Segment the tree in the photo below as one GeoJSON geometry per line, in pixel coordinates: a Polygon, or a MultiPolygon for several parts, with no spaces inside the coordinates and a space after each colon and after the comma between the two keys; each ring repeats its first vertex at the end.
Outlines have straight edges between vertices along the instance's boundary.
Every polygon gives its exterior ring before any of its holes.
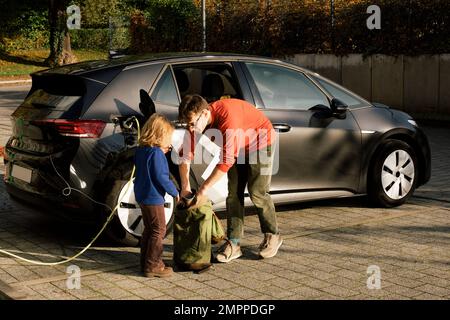
{"type": "Polygon", "coordinates": [[[84,26],[90,28],[103,28],[108,27],[109,23],[109,18],[118,16],[127,13],[131,10],[126,10],[123,3],[118,0],[84,0],[81,6],[82,16],[84,26]]]}
{"type": "Polygon", "coordinates": [[[71,0],[49,0],[49,7],[48,14],[50,29],[50,37],[49,39],[50,53],[45,63],[51,67],[60,66],[66,64],[76,62],[76,58],[72,52],[71,49],[69,32],[66,24],[67,20],[66,10],[71,0]]]}

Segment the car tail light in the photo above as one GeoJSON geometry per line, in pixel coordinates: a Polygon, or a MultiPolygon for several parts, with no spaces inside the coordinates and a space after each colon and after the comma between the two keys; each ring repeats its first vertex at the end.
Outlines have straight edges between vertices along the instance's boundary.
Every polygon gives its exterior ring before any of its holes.
{"type": "Polygon", "coordinates": [[[60,134],[64,136],[84,138],[98,138],[102,133],[106,125],[105,121],[97,120],[80,120],[50,119],[48,120],[41,120],[33,121],[33,124],[40,125],[50,126],[54,127],[56,131],[60,134]]]}

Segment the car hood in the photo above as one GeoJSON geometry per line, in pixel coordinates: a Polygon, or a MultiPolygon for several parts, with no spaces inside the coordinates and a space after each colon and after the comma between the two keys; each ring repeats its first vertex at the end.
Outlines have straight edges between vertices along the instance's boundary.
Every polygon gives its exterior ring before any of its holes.
{"type": "Polygon", "coordinates": [[[405,121],[409,121],[407,120],[413,119],[413,117],[407,113],[403,111],[395,109],[387,105],[381,103],[375,102],[371,103],[374,107],[387,110],[391,113],[392,117],[398,120],[405,121]]]}
{"type": "Polygon", "coordinates": [[[372,102],[372,105],[379,108],[391,109],[390,107],[384,104],[376,102],[372,102]]]}

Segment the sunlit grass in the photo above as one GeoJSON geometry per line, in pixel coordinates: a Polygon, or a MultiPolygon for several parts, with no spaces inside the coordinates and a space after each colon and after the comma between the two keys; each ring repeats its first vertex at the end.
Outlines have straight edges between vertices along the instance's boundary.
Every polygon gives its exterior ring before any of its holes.
{"type": "MultiPolygon", "coordinates": [[[[43,64],[49,54],[49,50],[24,50],[20,51],[15,51],[7,54],[3,53],[0,53],[0,77],[5,78],[11,77],[12,78],[26,78],[31,73],[40,70],[49,68],[43,64]]],[[[108,53],[106,52],[90,50],[72,50],[79,62],[80,61],[107,59],[108,53]]]]}

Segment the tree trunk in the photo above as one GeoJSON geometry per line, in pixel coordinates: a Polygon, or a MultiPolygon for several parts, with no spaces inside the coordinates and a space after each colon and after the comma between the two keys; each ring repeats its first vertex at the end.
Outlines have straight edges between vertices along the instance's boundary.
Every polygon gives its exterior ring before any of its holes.
{"type": "Polygon", "coordinates": [[[77,62],[77,60],[76,56],[72,53],[70,39],[70,35],[67,29],[66,27],[66,29],[63,44],[62,52],[59,61],[59,65],[63,65],[77,62]]]}
{"type": "Polygon", "coordinates": [[[50,53],[45,62],[51,67],[59,66],[70,63],[76,62],[76,58],[71,51],[70,38],[66,23],[67,19],[66,10],[69,1],[65,0],[49,0],[49,13],[50,35],[49,43],[50,47],[50,53]]]}

